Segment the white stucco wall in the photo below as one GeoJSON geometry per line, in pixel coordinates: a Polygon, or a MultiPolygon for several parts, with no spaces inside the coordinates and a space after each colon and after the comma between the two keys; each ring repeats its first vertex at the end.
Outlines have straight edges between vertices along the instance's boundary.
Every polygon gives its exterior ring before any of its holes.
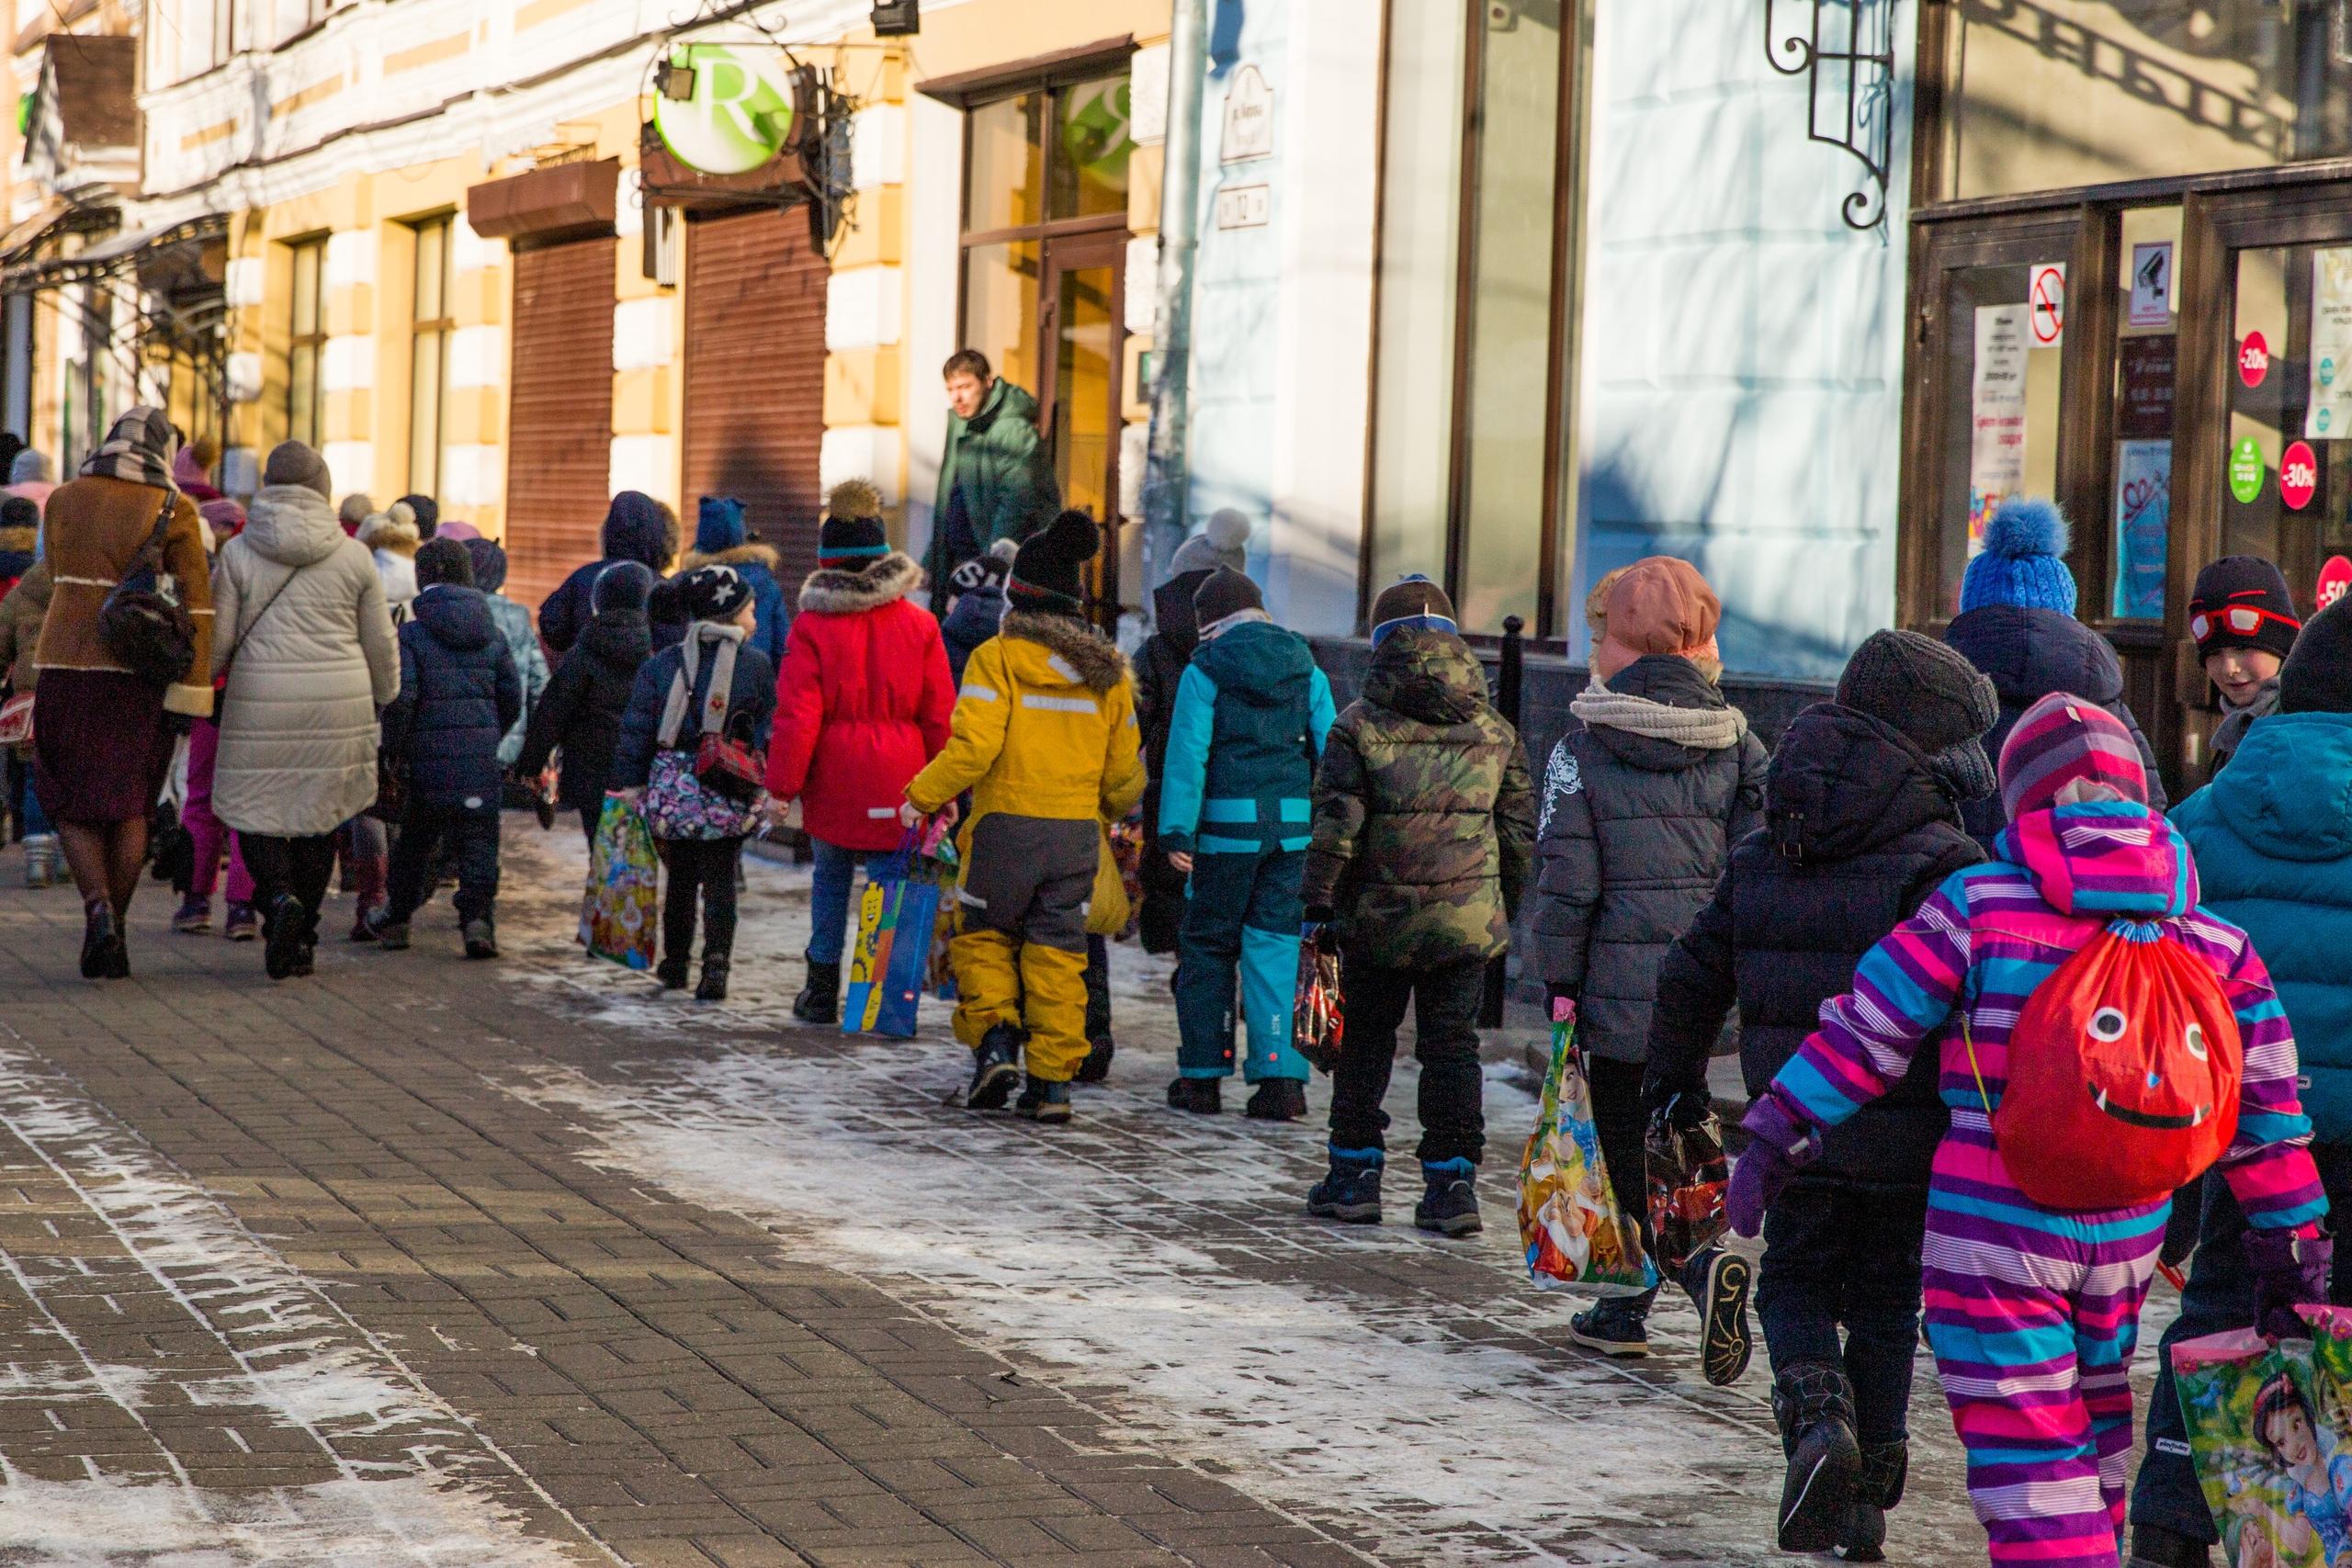
{"type": "Polygon", "coordinates": [[[1887,222],[1860,233],[1842,221],[1840,205],[1867,177],[1847,152],[1806,139],[1806,78],[1777,74],[1766,61],[1758,8],[1710,0],[1602,0],[1593,61],[1577,443],[1581,524],[1571,626],[1579,653],[1587,644],[1580,606],[1588,585],[1611,568],[1651,553],[1675,553],[1697,563],[1725,602],[1723,649],[1734,671],[1787,676],[1833,677],[1854,645],[1893,617],[1902,391],[1913,7],[1894,6],[1897,65],[1887,222]]]}

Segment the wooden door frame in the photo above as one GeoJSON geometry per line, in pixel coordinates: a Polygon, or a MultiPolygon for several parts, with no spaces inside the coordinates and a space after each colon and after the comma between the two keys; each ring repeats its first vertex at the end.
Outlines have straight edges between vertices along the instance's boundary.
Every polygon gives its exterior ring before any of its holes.
{"type": "MultiPolygon", "coordinates": [[[[1038,344],[1040,436],[1051,455],[1058,439],[1060,276],[1063,273],[1106,265],[1113,278],[1109,306],[1112,338],[1109,369],[1110,423],[1114,433],[1124,423],[1125,308],[1126,231],[1123,228],[1055,235],[1041,242],[1039,266],[1038,344]]],[[[1120,610],[1120,450],[1115,433],[1109,447],[1103,516],[1097,518],[1103,542],[1093,572],[1094,616],[1107,630],[1114,627],[1120,610]]]]}

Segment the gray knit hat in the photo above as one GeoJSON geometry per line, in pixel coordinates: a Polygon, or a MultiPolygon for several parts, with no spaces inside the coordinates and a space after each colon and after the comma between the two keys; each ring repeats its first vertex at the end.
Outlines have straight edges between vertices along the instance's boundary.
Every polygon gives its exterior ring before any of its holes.
{"type": "Polygon", "coordinates": [[[1999,718],[1998,695],[1992,682],[1956,650],[1924,635],[1905,630],[1881,630],[1868,638],[1849,660],[1838,686],[1837,703],[1885,723],[1930,757],[1941,775],[1966,799],[1991,795],[1998,782],[1980,739],[1999,718]]]}
{"type": "Polygon", "coordinates": [[[310,489],[324,500],[331,494],[331,479],[325,460],[315,449],[300,441],[288,440],[273,448],[265,463],[263,484],[294,486],[310,489]]]}
{"type": "Polygon", "coordinates": [[[1232,508],[1223,508],[1212,514],[1202,532],[1184,540],[1171,556],[1170,577],[1197,570],[1211,570],[1220,567],[1238,572],[1246,570],[1246,550],[1251,526],[1246,515],[1232,508]]]}

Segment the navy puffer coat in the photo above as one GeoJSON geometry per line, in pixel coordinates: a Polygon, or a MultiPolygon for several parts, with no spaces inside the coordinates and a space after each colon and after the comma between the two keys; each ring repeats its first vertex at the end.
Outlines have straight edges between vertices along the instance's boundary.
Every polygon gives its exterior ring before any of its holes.
{"type": "MultiPolygon", "coordinates": [[[[663,708],[684,660],[683,643],[658,649],[639,669],[621,721],[607,787],[613,789],[642,788],[649,783],[663,708]]],[[[747,642],[738,649],[724,723],[728,734],[746,735],[754,751],[765,754],[776,704],[777,673],[763,653],[747,642]]],[[[698,663],[693,695],[676,750],[693,750],[700,741],[699,715],[707,699],[718,660],[707,646],[698,663]]]]}
{"type": "MultiPolygon", "coordinates": [[[[1822,1003],[1850,989],[1857,961],[1952,874],[1985,858],[1961,826],[1955,802],[1931,773],[1927,757],[1889,726],[1850,708],[1821,703],[1792,722],[1770,764],[1766,789],[1766,826],[1737,843],[1713,897],[1661,962],[1651,1022],[1644,1100],[1654,1109],[1681,1091],[1703,1092],[1708,1060],[1732,1003],[1740,1010],[1742,1074],[1750,1097],[1760,1094],[1816,1026],[1822,1003]]],[[[1808,1173],[1888,1184],[1921,1184],[1947,1123],[1934,1053],[1922,1052],[1894,1090],[1828,1134],[1822,1158],[1808,1173]]]]}
{"type": "Polygon", "coordinates": [[[550,653],[559,657],[569,649],[593,618],[593,590],[605,564],[617,560],[635,560],[649,567],[658,577],[665,572],[680,548],[679,526],[674,516],[656,500],[639,491],[626,491],[613,497],[601,533],[602,559],[579,566],[542,604],[538,616],[539,636],[550,653]]]}
{"type": "Polygon", "coordinates": [[[401,683],[399,697],[384,711],[384,745],[408,780],[412,805],[435,809],[498,810],[501,790],[500,742],[524,714],[524,688],[503,634],[481,592],[453,584],[435,584],[413,602],[411,620],[400,628],[401,683]]]}
{"type": "MultiPolygon", "coordinates": [[[[1996,762],[2012,729],[2027,709],[2045,696],[2064,691],[2096,703],[2127,727],[2142,754],[2148,776],[2151,807],[2162,813],[2167,803],[2153,750],[2123,699],[2124,670],[2111,644],[2073,616],[2047,609],[1988,604],[1957,616],[1947,629],[1944,640],[1994,682],[1999,698],[2000,718],[1983,742],[1988,758],[1996,762]]],[[[2000,798],[1996,795],[1962,805],[1962,820],[1989,857],[1994,840],[2007,824],[2000,798]]]]}

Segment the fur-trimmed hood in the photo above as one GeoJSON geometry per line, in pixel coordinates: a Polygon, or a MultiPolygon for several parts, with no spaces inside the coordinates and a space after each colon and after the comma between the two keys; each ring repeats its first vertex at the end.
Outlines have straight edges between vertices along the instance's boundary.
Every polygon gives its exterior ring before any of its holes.
{"type": "Polygon", "coordinates": [[[797,604],[802,613],[853,614],[876,609],[906,597],[925,581],[920,566],[905,553],[893,550],[862,570],[820,569],[805,579],[797,604]]]}
{"type": "Polygon", "coordinates": [[[1108,693],[1128,677],[1127,660],[1115,645],[1087,624],[1073,617],[1034,611],[1008,611],[1001,624],[1000,636],[1035,642],[1063,659],[1075,671],[1080,682],[1097,693],[1108,693]]]}
{"type": "Polygon", "coordinates": [[[746,565],[763,566],[773,574],[780,567],[781,559],[778,551],[769,545],[754,541],[715,551],[689,550],[680,559],[677,570],[680,574],[704,565],[723,565],[740,567],[746,565]]]}
{"type": "Polygon", "coordinates": [[[361,525],[356,536],[360,543],[373,549],[409,558],[413,558],[422,542],[422,534],[412,515],[403,515],[407,510],[402,507],[393,511],[371,514],[361,525]]]}

